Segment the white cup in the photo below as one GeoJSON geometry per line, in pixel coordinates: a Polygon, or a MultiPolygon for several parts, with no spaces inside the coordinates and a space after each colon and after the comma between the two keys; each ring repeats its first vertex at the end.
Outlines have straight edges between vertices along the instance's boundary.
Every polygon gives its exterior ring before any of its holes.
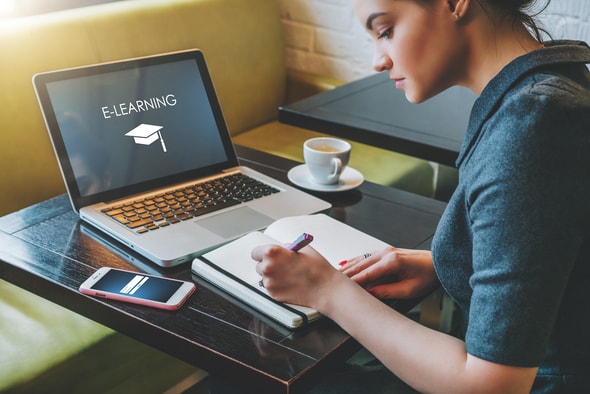
{"type": "Polygon", "coordinates": [[[304,144],[304,160],[314,182],[320,184],[328,185],[338,183],[342,172],[348,164],[351,151],[351,145],[347,142],[340,139],[327,137],[316,138],[308,139],[304,144]]]}

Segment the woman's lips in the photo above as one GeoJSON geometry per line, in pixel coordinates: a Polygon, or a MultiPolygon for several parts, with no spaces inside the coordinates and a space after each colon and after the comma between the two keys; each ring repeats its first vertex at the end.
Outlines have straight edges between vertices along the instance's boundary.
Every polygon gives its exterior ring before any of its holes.
{"type": "Polygon", "coordinates": [[[397,89],[403,89],[403,88],[405,84],[405,79],[403,78],[399,79],[393,79],[394,82],[397,89]]]}

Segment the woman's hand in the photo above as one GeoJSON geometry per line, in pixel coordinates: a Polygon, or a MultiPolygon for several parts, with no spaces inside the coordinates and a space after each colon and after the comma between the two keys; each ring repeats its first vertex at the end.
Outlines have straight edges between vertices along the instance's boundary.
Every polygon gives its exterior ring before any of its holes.
{"type": "Polygon", "coordinates": [[[434,270],[431,252],[389,247],[383,250],[372,253],[369,257],[360,256],[348,261],[341,266],[341,271],[360,285],[364,287],[373,295],[378,298],[391,299],[396,298],[400,299],[417,297],[428,293],[434,289],[439,283],[434,270]]]}
{"type": "Polygon", "coordinates": [[[349,280],[332,266],[311,246],[307,246],[295,253],[283,247],[275,245],[267,245],[255,248],[251,254],[252,258],[257,261],[256,270],[258,274],[262,276],[262,282],[270,296],[280,301],[300,305],[312,307],[317,309],[316,305],[321,302],[322,298],[327,296],[321,291],[329,291],[328,283],[338,277],[349,280]]]}

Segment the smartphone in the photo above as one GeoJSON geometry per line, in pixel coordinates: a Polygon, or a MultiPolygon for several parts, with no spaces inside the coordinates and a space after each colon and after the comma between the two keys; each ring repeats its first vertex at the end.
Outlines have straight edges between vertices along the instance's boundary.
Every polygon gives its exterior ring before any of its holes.
{"type": "Polygon", "coordinates": [[[105,267],[101,267],[79,286],[79,290],[84,294],[149,306],[163,309],[174,310],[179,308],[196,289],[196,285],[191,282],[172,279],[130,271],[105,267]]]}

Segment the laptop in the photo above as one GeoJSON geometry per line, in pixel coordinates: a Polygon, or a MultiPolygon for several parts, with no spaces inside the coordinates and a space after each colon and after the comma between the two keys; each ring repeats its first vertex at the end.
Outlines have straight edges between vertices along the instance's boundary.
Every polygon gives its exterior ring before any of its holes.
{"type": "Polygon", "coordinates": [[[331,208],[329,203],[247,167],[240,166],[202,52],[196,49],[37,74],[33,78],[33,84],[73,208],[82,220],[94,226],[158,265],[169,268],[190,261],[197,256],[252,231],[264,228],[278,218],[319,212],[331,208]]]}

